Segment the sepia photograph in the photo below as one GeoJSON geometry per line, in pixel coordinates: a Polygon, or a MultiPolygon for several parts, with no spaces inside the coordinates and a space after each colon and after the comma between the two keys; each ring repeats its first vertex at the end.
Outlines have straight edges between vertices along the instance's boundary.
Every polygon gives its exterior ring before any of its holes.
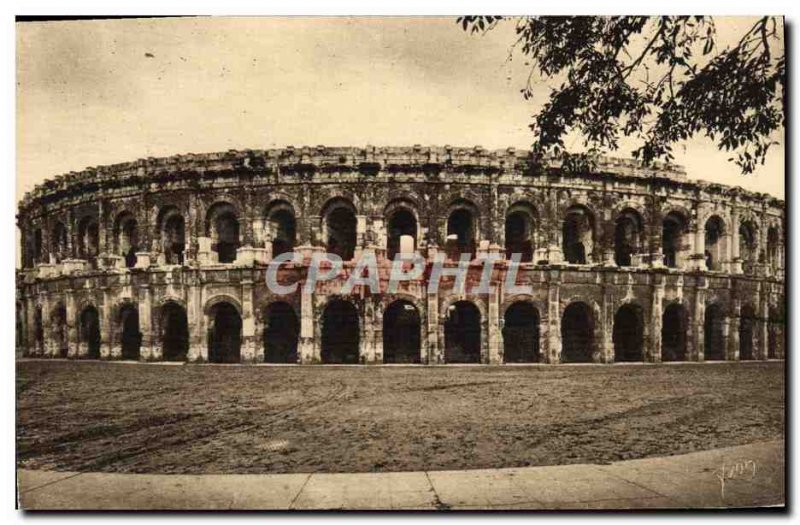
{"type": "Polygon", "coordinates": [[[15,136],[15,259],[15,508],[29,516],[40,511],[562,511],[787,510],[788,261],[785,16],[517,15],[425,16],[17,16],[13,24],[15,136]]]}

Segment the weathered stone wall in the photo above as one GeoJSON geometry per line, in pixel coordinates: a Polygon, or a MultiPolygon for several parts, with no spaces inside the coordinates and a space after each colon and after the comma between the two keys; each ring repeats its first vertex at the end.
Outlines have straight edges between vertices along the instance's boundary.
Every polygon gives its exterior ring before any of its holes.
{"type": "MultiPolygon", "coordinates": [[[[328,148],[322,147],[170,157],[92,169],[59,177],[36,188],[19,205],[23,267],[17,274],[18,352],[33,355],[81,357],[90,352],[81,332],[81,315],[89,306],[96,309],[100,328],[99,357],[113,359],[122,357],[121,312],[127,305],[138,310],[141,360],[163,359],[161,311],[170,302],[185,308],[189,331],[188,361],[206,361],[215,304],[232,304],[241,318],[241,362],[264,361],[265,309],[275,301],[287,301],[299,319],[298,362],[321,362],[321,315],[331,298],[342,298],[354,304],[359,316],[359,354],[361,363],[383,362],[383,313],[393,301],[403,298],[415,307],[420,316],[421,363],[445,363],[445,324],[456,301],[471,301],[481,313],[480,362],[503,363],[503,314],[514,301],[529,301],[539,313],[540,362],[557,363],[561,360],[561,320],[568,305],[581,301],[592,309],[593,361],[614,362],[614,317],[623,304],[636,304],[642,317],[642,361],[661,361],[662,317],[669,304],[681,304],[687,313],[686,359],[704,360],[706,307],[721,307],[726,359],[739,359],[739,326],[743,306],[755,311],[753,358],[783,357],[784,265],[784,203],[768,196],[713,184],[689,182],[680,168],[665,166],[643,169],[628,161],[601,159],[596,173],[567,174],[552,162],[535,169],[522,152],[450,148],[328,148]],[[404,208],[416,219],[415,247],[429,262],[448,250],[448,216],[464,209],[473,219],[474,267],[465,293],[457,293],[446,279],[437,294],[426,294],[427,272],[393,294],[372,295],[363,286],[341,295],[344,278],[320,284],[314,293],[276,296],[265,285],[265,269],[273,254],[273,210],[287,210],[294,218],[294,251],[303,256],[303,263],[281,267],[280,278],[303,282],[312,255],[325,250],[330,210],[341,206],[354,211],[356,260],[368,250],[378,257],[383,282],[387,281],[390,263],[385,260],[391,214],[404,208]],[[471,293],[485,257],[505,254],[507,217],[517,211],[530,219],[531,261],[522,263],[517,282],[532,285],[532,295],[512,296],[505,291],[506,261],[498,264],[491,279],[495,289],[489,296],[471,293]],[[565,260],[565,217],[577,210],[589,226],[583,237],[586,262],[577,265],[565,260]],[[171,213],[185,222],[183,263],[166,264],[164,222],[171,213]],[[234,214],[238,233],[235,261],[218,263],[222,238],[214,223],[221,209],[234,214]],[[621,242],[618,226],[621,216],[634,216],[634,252],[624,268],[614,262],[621,242]],[[668,216],[682,223],[674,267],[665,265],[664,224],[668,216]],[[121,217],[136,220],[136,253],[121,253],[121,217]],[[722,225],[721,236],[709,247],[707,225],[712,219],[722,225]],[[65,327],[53,321],[65,310],[65,327]],[[66,229],[66,246],[59,238],[59,230],[66,229]]],[[[344,263],[351,272],[355,261],[344,263]]]]}

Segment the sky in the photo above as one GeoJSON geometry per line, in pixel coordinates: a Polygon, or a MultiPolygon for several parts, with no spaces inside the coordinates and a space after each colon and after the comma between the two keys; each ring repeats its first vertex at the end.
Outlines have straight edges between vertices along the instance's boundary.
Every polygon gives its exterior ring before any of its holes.
{"type": "MultiPolygon", "coordinates": [[[[529,147],[533,139],[528,125],[551,89],[546,81],[536,81],[533,100],[525,101],[520,93],[529,73],[520,54],[508,60],[514,33],[510,23],[484,35],[467,35],[452,18],[355,18],[289,17],[219,18],[199,18],[17,23],[17,201],[36,184],[54,176],[87,167],[177,154],[324,144],[330,146],[481,145],[489,149],[529,147]]],[[[784,197],[784,138],[782,132],[765,165],[747,176],[707,139],[694,139],[676,148],[676,162],[685,166],[689,177],[727,184],[784,197]]],[[[716,19],[720,41],[737,38],[752,19],[716,19]]],[[[630,157],[630,148],[616,151],[613,156],[630,157]]],[[[580,139],[566,144],[579,149],[580,139]]]]}

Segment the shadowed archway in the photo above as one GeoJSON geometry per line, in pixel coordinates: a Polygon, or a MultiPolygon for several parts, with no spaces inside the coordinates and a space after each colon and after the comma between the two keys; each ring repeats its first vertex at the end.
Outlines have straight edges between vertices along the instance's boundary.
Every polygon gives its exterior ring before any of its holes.
{"type": "Polygon", "coordinates": [[[562,317],[561,330],[562,344],[561,363],[587,363],[592,362],[594,350],[594,316],[590,306],[582,302],[576,302],[570,304],[565,310],[562,317]]]}
{"type": "Polygon", "coordinates": [[[670,304],[664,311],[662,315],[661,348],[662,355],[661,358],[663,362],[678,361],[683,361],[687,360],[687,342],[688,316],[685,307],[680,304],[670,304]]]}
{"type": "Polygon", "coordinates": [[[271,303],[266,309],[265,322],[266,326],[263,333],[264,361],[268,363],[298,363],[298,352],[299,322],[294,309],[291,305],[282,301],[271,303]]]}
{"type": "Polygon", "coordinates": [[[213,305],[209,311],[208,346],[208,360],[212,363],[239,363],[241,359],[241,342],[242,322],[240,314],[232,304],[222,301],[213,305]]]}
{"type": "Polygon", "coordinates": [[[615,315],[612,337],[614,348],[614,358],[616,362],[638,362],[643,361],[644,357],[643,353],[644,331],[642,308],[637,305],[633,304],[625,304],[618,309],[615,315]]]}
{"type": "Polygon", "coordinates": [[[322,337],[321,358],[323,363],[338,364],[359,364],[359,349],[360,340],[359,333],[360,326],[358,312],[354,305],[348,301],[337,299],[333,299],[326,305],[322,318],[322,337]]]}
{"type": "Polygon", "coordinates": [[[420,352],[420,335],[421,323],[419,313],[415,305],[408,301],[402,300],[396,300],[389,305],[384,313],[383,320],[383,350],[385,363],[420,363],[421,359],[420,352]]]}
{"type": "Polygon", "coordinates": [[[540,362],[540,318],[538,310],[527,301],[519,301],[510,305],[505,312],[502,332],[504,349],[503,359],[504,363],[535,363],[540,362]]]}
{"type": "Polygon", "coordinates": [[[174,302],[170,301],[162,305],[160,318],[161,330],[160,339],[162,344],[163,360],[168,361],[185,361],[187,357],[189,345],[189,340],[188,323],[186,311],[182,306],[174,302]]]}
{"type": "Polygon", "coordinates": [[[704,322],[704,360],[725,360],[725,344],[724,327],[725,321],[722,309],[718,304],[713,304],[706,307],[704,322]]]}
{"type": "Polygon", "coordinates": [[[101,340],[99,315],[97,310],[93,305],[89,305],[82,310],[79,320],[79,340],[86,357],[96,359],[100,359],[100,350],[101,340]]]}
{"type": "Polygon", "coordinates": [[[449,307],[445,324],[445,363],[481,363],[481,312],[473,303],[466,301],[458,301],[449,307]]]}
{"type": "Polygon", "coordinates": [[[131,304],[126,304],[120,310],[119,317],[119,321],[121,329],[120,338],[122,358],[128,360],[138,360],[140,357],[140,348],[142,339],[142,335],[139,328],[139,317],[137,308],[131,304]]]}

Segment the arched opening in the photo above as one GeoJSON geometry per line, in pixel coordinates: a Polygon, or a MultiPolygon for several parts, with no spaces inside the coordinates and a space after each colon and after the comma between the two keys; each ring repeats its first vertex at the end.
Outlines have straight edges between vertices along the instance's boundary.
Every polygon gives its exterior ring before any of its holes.
{"type": "Polygon", "coordinates": [[[612,337],[616,362],[642,362],[644,357],[643,352],[644,331],[642,310],[638,305],[632,304],[625,304],[618,309],[615,315],[612,337]]]}
{"type": "Polygon", "coordinates": [[[526,204],[520,203],[510,208],[505,221],[505,244],[506,258],[511,259],[512,255],[516,253],[521,254],[520,262],[532,262],[535,246],[535,216],[532,207],[526,204]]]}
{"type": "Polygon", "coordinates": [[[79,320],[79,342],[83,350],[82,354],[89,358],[100,359],[100,345],[101,339],[99,315],[97,310],[94,306],[90,305],[82,310],[79,320]]]}
{"type": "Polygon", "coordinates": [[[232,304],[223,301],[213,305],[209,311],[208,346],[208,360],[212,363],[239,363],[241,359],[241,341],[242,321],[239,312],[232,304]]]}
{"type": "Polygon", "coordinates": [[[27,344],[27,340],[28,338],[26,333],[25,316],[22,303],[16,302],[15,319],[16,323],[15,328],[15,342],[18,353],[21,351],[22,355],[27,355],[30,353],[30,349],[27,344]]]}
{"type": "Polygon", "coordinates": [[[58,356],[64,358],[68,357],[68,337],[67,314],[65,306],[63,304],[59,304],[54,309],[51,315],[52,339],[55,346],[55,350],[58,356]]]}
{"type": "Polygon", "coordinates": [[[348,301],[333,299],[325,307],[322,319],[322,339],[321,358],[323,363],[330,364],[357,364],[359,360],[359,330],[360,326],[358,312],[354,305],[348,301]]]}
{"type": "Polygon", "coordinates": [[[780,357],[780,351],[779,351],[783,344],[782,337],[783,322],[779,312],[776,308],[771,308],[769,311],[768,328],[767,335],[768,339],[767,344],[767,359],[776,359],[780,357]]]}
{"type": "MultiPolygon", "coordinates": [[[[34,344],[36,353],[41,354],[44,349],[44,328],[43,323],[42,310],[40,306],[36,306],[34,313],[34,344]]],[[[18,333],[21,333],[20,326],[18,326],[18,333]]],[[[23,321],[18,317],[19,322],[23,321]]]]}
{"type": "Polygon", "coordinates": [[[387,239],[387,258],[392,261],[397,254],[401,252],[401,240],[403,236],[409,236],[412,240],[411,251],[416,250],[417,236],[417,222],[415,216],[410,210],[403,208],[398,208],[389,215],[387,227],[388,238],[387,239]]]}
{"type": "Polygon", "coordinates": [[[706,307],[704,322],[704,359],[708,361],[713,360],[725,360],[725,337],[724,332],[725,318],[721,307],[717,304],[713,304],[706,307]]]}
{"type": "Polygon", "coordinates": [[[299,322],[294,309],[290,304],[281,301],[272,303],[266,307],[264,334],[263,332],[264,361],[268,363],[298,363],[298,352],[299,322]]]}
{"type": "Polygon", "coordinates": [[[621,267],[628,267],[633,265],[633,256],[642,252],[644,247],[643,221],[639,213],[631,209],[627,209],[620,213],[615,222],[615,263],[621,267]]]}
{"type": "Polygon", "coordinates": [[[135,266],[137,258],[135,253],[139,250],[138,231],[137,221],[132,214],[123,212],[115,222],[114,230],[115,250],[116,254],[124,257],[126,267],[131,268],[135,266]]]}
{"type": "Polygon", "coordinates": [[[672,268],[679,268],[683,266],[683,256],[685,249],[685,235],[688,223],[684,216],[674,211],[667,214],[662,223],[662,249],[665,266],[672,268]]]}
{"type": "Polygon", "coordinates": [[[505,363],[540,363],[540,339],[539,328],[540,318],[538,310],[527,301],[519,301],[510,305],[505,311],[502,331],[504,350],[503,359],[505,363]]]}
{"type": "Polygon", "coordinates": [[[188,323],[186,311],[181,305],[171,301],[164,304],[161,308],[161,331],[160,338],[162,342],[163,360],[168,361],[186,361],[189,347],[189,338],[188,323]]]}
{"type": "Polygon", "coordinates": [[[99,252],[99,227],[96,218],[89,216],[83,218],[80,222],[78,227],[79,239],[79,251],[78,256],[90,262],[93,268],[96,266],[96,259],[99,252]]]}
{"type": "Polygon", "coordinates": [[[587,264],[593,252],[594,246],[594,218],[590,211],[586,208],[582,206],[572,206],[567,211],[563,223],[563,232],[562,230],[564,258],[567,263],[574,264],[587,264]]]}
{"type": "Polygon", "coordinates": [[[273,259],[279,255],[293,251],[296,243],[296,222],[294,209],[290,203],[282,200],[274,201],[267,207],[263,222],[264,232],[263,239],[271,244],[271,251],[273,259]]]}
{"type": "Polygon", "coordinates": [[[585,363],[592,362],[594,350],[594,316],[590,306],[582,302],[576,302],[571,304],[565,309],[562,319],[561,328],[562,346],[561,363],[585,363]]]}
{"type": "Polygon", "coordinates": [[[51,252],[53,255],[56,263],[60,262],[64,259],[68,257],[68,241],[67,243],[68,235],[66,226],[61,222],[56,222],[53,228],[51,236],[51,252]]]}
{"type": "Polygon", "coordinates": [[[662,315],[661,348],[662,355],[661,357],[663,362],[678,361],[683,361],[687,360],[687,341],[688,319],[687,312],[683,305],[676,303],[669,305],[664,311],[662,315]]]}
{"type": "Polygon", "coordinates": [[[174,265],[183,264],[184,258],[186,238],[185,231],[185,222],[183,217],[178,209],[174,207],[168,207],[161,211],[161,217],[159,222],[162,244],[162,248],[166,265],[174,265]]]}
{"type": "Polygon", "coordinates": [[[404,300],[397,300],[390,304],[384,313],[383,320],[383,350],[385,363],[420,363],[420,336],[421,324],[419,312],[414,304],[404,300]]]}
{"type": "Polygon", "coordinates": [[[778,229],[773,226],[767,229],[767,251],[768,263],[773,271],[778,269],[780,265],[779,260],[779,236],[778,229]]]}
{"type": "Polygon", "coordinates": [[[742,269],[745,274],[752,274],[754,270],[754,266],[758,261],[758,256],[757,235],[755,226],[752,221],[743,221],[740,225],[739,229],[740,253],[740,257],[742,261],[742,269]]]}
{"type": "Polygon", "coordinates": [[[326,248],[328,252],[339,256],[342,260],[347,261],[352,260],[354,256],[357,239],[357,222],[355,209],[351,203],[343,199],[336,199],[326,206],[327,211],[324,215],[324,222],[326,237],[326,248]]]}
{"type": "Polygon", "coordinates": [[[473,303],[466,301],[458,301],[449,307],[447,313],[447,319],[445,323],[445,363],[481,363],[481,317],[480,310],[473,303]]]}
{"type": "Polygon", "coordinates": [[[726,256],[725,235],[725,228],[724,223],[721,218],[715,215],[711,217],[706,221],[705,230],[705,256],[707,269],[713,271],[722,271],[722,263],[726,256]]]}
{"type": "Polygon", "coordinates": [[[43,257],[43,234],[41,228],[36,228],[34,231],[34,240],[33,263],[38,264],[44,262],[43,257]]]}
{"type": "Polygon", "coordinates": [[[139,360],[142,337],[139,326],[139,317],[137,308],[131,304],[126,304],[120,310],[119,319],[121,330],[120,335],[121,353],[123,359],[130,360],[139,360]]]}
{"type": "Polygon", "coordinates": [[[752,360],[756,358],[754,354],[754,339],[756,319],[755,309],[749,305],[743,305],[740,311],[739,328],[738,332],[739,336],[739,360],[752,360]]]}
{"type": "Polygon", "coordinates": [[[460,260],[461,255],[466,253],[470,255],[470,259],[475,258],[476,248],[476,225],[475,223],[476,211],[471,203],[465,203],[461,204],[457,204],[448,217],[446,233],[446,244],[445,249],[448,260],[455,261],[460,260]]]}
{"type": "Polygon", "coordinates": [[[206,234],[211,240],[211,250],[217,253],[218,263],[232,263],[236,260],[237,250],[240,246],[239,231],[239,223],[235,208],[229,203],[217,203],[210,208],[207,215],[206,224],[206,234]]]}

